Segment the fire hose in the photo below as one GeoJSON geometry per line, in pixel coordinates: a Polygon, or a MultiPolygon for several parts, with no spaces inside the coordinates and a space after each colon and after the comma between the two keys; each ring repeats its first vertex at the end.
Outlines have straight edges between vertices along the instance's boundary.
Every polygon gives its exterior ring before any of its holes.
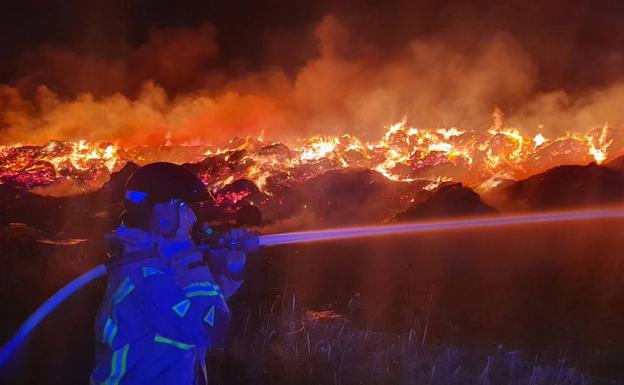
{"type": "MultiPolygon", "coordinates": [[[[293,232],[280,234],[257,236],[257,244],[262,247],[335,240],[340,240],[356,238],[449,230],[462,230],[503,226],[525,224],[532,224],[620,218],[624,218],[624,209],[607,209],[508,216],[487,217],[445,221],[423,222],[341,228],[310,231],[293,232]]],[[[106,271],[106,265],[102,264],[87,272],[75,279],[55,293],[47,300],[22,324],[13,337],[0,348],[0,367],[6,365],[12,355],[25,341],[33,329],[50,313],[70,296],[84,286],[96,279],[105,275],[106,271]]]]}

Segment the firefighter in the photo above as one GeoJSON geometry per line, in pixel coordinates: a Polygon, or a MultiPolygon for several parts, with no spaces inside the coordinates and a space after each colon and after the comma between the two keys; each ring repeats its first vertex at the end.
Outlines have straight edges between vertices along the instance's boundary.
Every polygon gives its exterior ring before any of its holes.
{"type": "Polygon", "coordinates": [[[108,285],[96,319],[95,329],[97,342],[96,365],[91,376],[91,383],[108,385],[161,384],[189,385],[206,383],[205,353],[209,349],[223,348],[231,314],[225,301],[242,285],[242,273],[246,260],[246,251],[257,249],[257,237],[241,230],[230,230],[217,242],[225,247],[209,251],[207,258],[211,263],[205,263],[205,253],[192,241],[191,232],[197,219],[190,205],[206,199],[204,185],[195,175],[180,166],[163,162],[147,165],[137,170],[128,180],[125,191],[125,211],[121,225],[107,236],[111,258],[107,266],[108,285]]]}

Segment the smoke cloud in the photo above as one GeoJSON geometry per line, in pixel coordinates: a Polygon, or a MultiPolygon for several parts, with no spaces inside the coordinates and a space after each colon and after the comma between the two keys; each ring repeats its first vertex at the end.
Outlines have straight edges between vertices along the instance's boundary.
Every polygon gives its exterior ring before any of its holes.
{"type": "MultiPolygon", "coordinates": [[[[323,17],[311,26],[305,25],[289,34],[284,32],[267,34],[263,65],[251,65],[243,60],[224,61],[219,44],[219,29],[205,22],[194,28],[183,27],[152,29],[143,44],[122,47],[115,55],[101,55],[45,45],[25,53],[20,59],[29,72],[0,87],[0,143],[44,143],[50,140],[75,140],[110,141],[124,145],[178,143],[222,143],[235,136],[258,135],[274,140],[318,134],[356,133],[366,138],[377,138],[385,126],[406,116],[410,125],[418,127],[456,127],[486,130],[491,124],[491,114],[496,105],[505,112],[506,124],[532,134],[558,135],[568,131],[583,131],[609,123],[616,131],[623,121],[624,84],[615,69],[623,62],[621,54],[610,51],[594,63],[602,63],[599,69],[611,79],[589,82],[596,74],[579,74],[579,82],[544,81],[545,66],[540,55],[546,51],[531,35],[524,39],[511,29],[498,26],[486,32],[472,21],[468,23],[453,22],[443,28],[414,37],[389,39],[371,38],[371,33],[383,34],[383,30],[365,17],[338,12],[323,17]]],[[[402,29],[392,35],[402,36],[407,22],[399,21],[402,29]]],[[[570,51],[570,46],[562,45],[561,50],[570,51]]]]}

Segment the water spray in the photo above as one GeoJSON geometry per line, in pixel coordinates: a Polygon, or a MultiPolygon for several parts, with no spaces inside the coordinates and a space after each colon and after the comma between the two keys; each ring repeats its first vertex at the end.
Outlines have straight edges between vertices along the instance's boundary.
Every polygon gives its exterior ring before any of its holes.
{"type": "MultiPolygon", "coordinates": [[[[441,231],[464,230],[524,224],[530,225],[544,223],[624,218],[624,209],[607,209],[508,216],[499,216],[443,221],[436,221],[341,228],[258,236],[258,244],[263,247],[303,243],[340,240],[367,237],[441,231]]],[[[105,274],[106,266],[102,264],[87,272],[66,285],[47,300],[24,322],[12,338],[0,348],[0,367],[5,365],[16,350],[23,344],[30,333],[45,317],[66,299],[82,287],[105,274]]]]}
{"type": "Polygon", "coordinates": [[[342,228],[297,232],[259,236],[259,246],[269,246],[337,240],[366,237],[389,235],[397,235],[411,233],[440,231],[445,230],[464,230],[511,225],[574,221],[600,219],[620,218],[624,217],[624,209],[600,209],[602,210],[580,211],[509,216],[497,216],[457,220],[408,223],[342,228]]]}

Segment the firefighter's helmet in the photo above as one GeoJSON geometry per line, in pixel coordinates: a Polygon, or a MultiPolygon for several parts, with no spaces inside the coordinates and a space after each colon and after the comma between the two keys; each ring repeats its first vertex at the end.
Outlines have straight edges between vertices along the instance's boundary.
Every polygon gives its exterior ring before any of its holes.
{"type": "Polygon", "coordinates": [[[153,207],[158,203],[164,203],[177,200],[190,204],[202,201],[207,199],[207,191],[202,181],[190,171],[176,164],[164,162],[158,162],[143,166],[134,172],[127,181],[125,187],[125,212],[122,218],[125,225],[129,227],[148,229],[153,207]]]}

